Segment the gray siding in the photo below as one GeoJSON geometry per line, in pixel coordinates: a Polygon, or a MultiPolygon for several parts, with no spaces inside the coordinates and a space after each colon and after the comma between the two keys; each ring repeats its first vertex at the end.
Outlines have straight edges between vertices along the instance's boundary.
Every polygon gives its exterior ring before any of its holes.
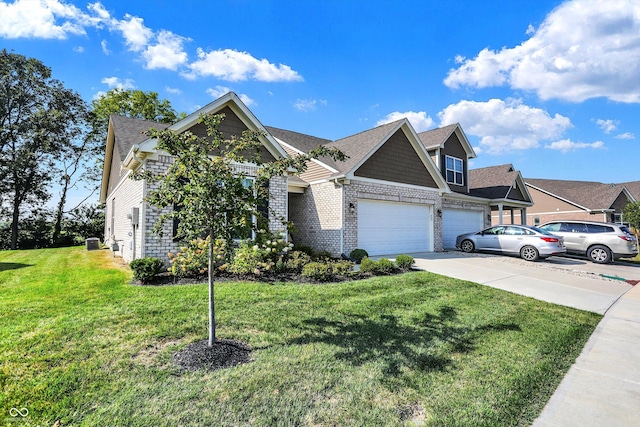
{"type": "Polygon", "coordinates": [[[469,193],[468,172],[468,166],[467,155],[462,144],[458,138],[455,131],[447,140],[440,152],[440,162],[439,162],[441,174],[446,181],[446,156],[456,157],[463,160],[463,165],[464,185],[460,186],[451,183],[447,183],[452,191],[460,193],[469,193]]]}
{"type": "Polygon", "coordinates": [[[406,136],[402,130],[399,130],[390,138],[361,166],[354,173],[354,175],[369,178],[433,188],[437,188],[435,181],[416,152],[406,136]]]}

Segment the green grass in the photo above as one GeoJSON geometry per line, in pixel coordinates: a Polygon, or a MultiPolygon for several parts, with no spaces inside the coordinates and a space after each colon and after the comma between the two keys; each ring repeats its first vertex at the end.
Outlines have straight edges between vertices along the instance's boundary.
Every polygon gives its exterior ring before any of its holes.
{"type": "Polygon", "coordinates": [[[61,425],[214,426],[256,425],[261,426],[396,426],[411,425],[500,426],[531,425],[600,320],[599,315],[548,304],[482,286],[424,272],[346,283],[321,285],[230,283],[216,284],[217,336],[247,342],[253,349],[251,363],[219,371],[180,372],[172,363],[172,355],[187,344],[207,338],[207,285],[143,287],[129,285],[130,273],[113,265],[106,251],[87,252],[80,248],[0,252],[0,424],[49,426],[60,420],[61,425]],[[10,408],[28,408],[29,414],[26,418],[10,417],[10,408]]]}

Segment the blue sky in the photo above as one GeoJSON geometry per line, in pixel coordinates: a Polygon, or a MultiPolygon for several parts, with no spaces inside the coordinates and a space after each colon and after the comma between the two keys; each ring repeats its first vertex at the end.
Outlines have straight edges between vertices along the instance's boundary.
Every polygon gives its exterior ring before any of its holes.
{"type": "Polygon", "coordinates": [[[38,59],[51,68],[55,77],[80,93],[88,101],[116,86],[158,92],[161,98],[168,98],[176,110],[190,113],[231,89],[238,93],[263,124],[336,140],[406,115],[418,132],[459,121],[478,155],[472,168],[511,163],[526,177],[613,182],[640,180],[637,164],[640,133],[640,1],[546,1],[377,1],[307,0],[303,1],[233,0],[209,1],[116,1],[25,0],[0,2],[0,47],[38,59]]]}

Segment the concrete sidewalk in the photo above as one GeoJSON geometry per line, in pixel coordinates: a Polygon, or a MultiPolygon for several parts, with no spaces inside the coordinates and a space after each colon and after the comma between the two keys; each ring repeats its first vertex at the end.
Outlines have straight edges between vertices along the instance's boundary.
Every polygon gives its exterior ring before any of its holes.
{"type": "Polygon", "coordinates": [[[608,310],[578,358],[565,377],[538,418],[533,423],[533,427],[556,427],[563,426],[598,427],[602,426],[613,427],[625,427],[640,426],[640,284],[625,294],[608,310]]]}
{"type": "Polygon", "coordinates": [[[603,318],[587,343],[582,352],[534,423],[533,427],[640,427],[640,284],[634,287],[624,282],[600,280],[551,269],[547,271],[544,264],[530,265],[478,256],[468,256],[450,252],[445,253],[413,254],[418,268],[444,275],[483,284],[550,302],[604,314],[603,318]]]}

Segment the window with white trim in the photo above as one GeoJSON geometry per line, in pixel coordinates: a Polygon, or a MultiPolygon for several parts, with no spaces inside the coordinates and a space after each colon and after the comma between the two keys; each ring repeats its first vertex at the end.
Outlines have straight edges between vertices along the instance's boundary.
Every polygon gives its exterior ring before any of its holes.
{"type": "Polygon", "coordinates": [[[458,185],[464,185],[463,162],[461,159],[455,157],[449,156],[445,156],[446,170],[446,182],[458,185]]]}

